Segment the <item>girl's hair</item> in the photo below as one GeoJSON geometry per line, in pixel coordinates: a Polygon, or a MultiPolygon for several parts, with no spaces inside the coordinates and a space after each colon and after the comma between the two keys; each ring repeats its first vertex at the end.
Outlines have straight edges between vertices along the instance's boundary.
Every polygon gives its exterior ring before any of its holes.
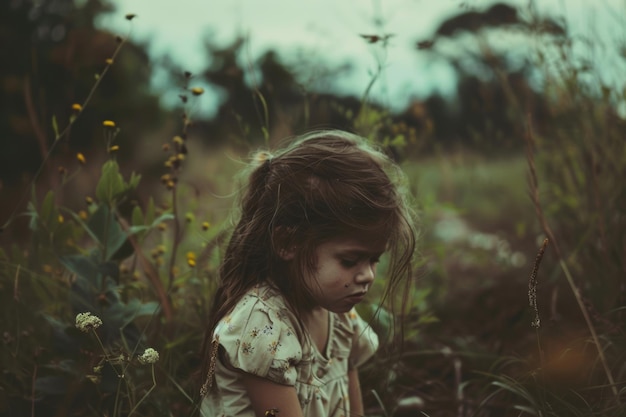
{"type": "Polygon", "coordinates": [[[361,137],[343,131],[329,130],[308,133],[272,155],[266,152],[258,152],[240,203],[240,218],[232,234],[219,270],[220,281],[212,304],[202,352],[204,358],[201,375],[205,375],[209,367],[210,347],[215,326],[235,305],[248,290],[258,283],[268,282],[279,288],[288,303],[296,314],[311,306],[309,292],[299,274],[288,274],[281,251],[293,251],[295,271],[313,271],[316,265],[315,250],[321,243],[340,236],[371,231],[376,234],[385,233],[388,243],[389,263],[386,295],[401,282],[410,283],[412,257],[415,247],[415,232],[412,215],[403,195],[401,181],[404,177],[395,163],[361,137]]]}

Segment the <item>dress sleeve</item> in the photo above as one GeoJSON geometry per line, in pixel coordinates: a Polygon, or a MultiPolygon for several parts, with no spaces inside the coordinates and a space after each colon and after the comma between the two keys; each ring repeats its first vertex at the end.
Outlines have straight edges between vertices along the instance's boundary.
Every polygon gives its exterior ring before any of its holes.
{"type": "Polygon", "coordinates": [[[379,344],[379,340],[377,335],[372,329],[358,314],[354,308],[348,313],[348,317],[352,326],[352,344],[349,359],[349,368],[351,369],[360,366],[373,356],[378,348],[379,344]]]}
{"type": "Polygon", "coordinates": [[[245,372],[285,385],[295,385],[297,374],[295,366],[302,358],[302,348],[284,310],[272,308],[257,298],[245,298],[234,309],[231,313],[221,320],[214,333],[214,337],[218,340],[222,351],[222,359],[230,366],[245,372]]]}

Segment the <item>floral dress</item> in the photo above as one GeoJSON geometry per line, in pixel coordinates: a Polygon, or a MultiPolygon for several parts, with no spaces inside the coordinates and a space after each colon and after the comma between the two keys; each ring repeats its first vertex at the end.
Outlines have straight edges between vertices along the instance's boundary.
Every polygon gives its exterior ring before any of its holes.
{"type": "Polygon", "coordinates": [[[250,290],[226,317],[221,320],[214,332],[214,342],[219,343],[219,354],[214,368],[215,386],[203,399],[201,413],[202,417],[254,417],[254,413],[241,379],[241,371],[265,378],[277,383],[295,387],[305,417],[346,417],[350,415],[350,405],[348,393],[348,370],[361,365],[374,354],[378,346],[378,338],[372,330],[358,315],[355,310],[343,314],[329,313],[329,336],[325,351],[321,352],[301,328],[295,316],[278,290],[267,285],[260,285],[250,290]]]}

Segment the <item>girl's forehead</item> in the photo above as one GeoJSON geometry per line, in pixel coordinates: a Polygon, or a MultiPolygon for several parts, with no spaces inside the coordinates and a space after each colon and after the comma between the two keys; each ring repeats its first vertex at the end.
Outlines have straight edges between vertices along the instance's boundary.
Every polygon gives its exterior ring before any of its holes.
{"type": "Polygon", "coordinates": [[[375,233],[371,231],[366,231],[362,232],[356,232],[332,238],[323,244],[336,250],[346,252],[364,253],[371,254],[379,254],[386,251],[388,242],[386,234],[382,233],[375,233]]]}

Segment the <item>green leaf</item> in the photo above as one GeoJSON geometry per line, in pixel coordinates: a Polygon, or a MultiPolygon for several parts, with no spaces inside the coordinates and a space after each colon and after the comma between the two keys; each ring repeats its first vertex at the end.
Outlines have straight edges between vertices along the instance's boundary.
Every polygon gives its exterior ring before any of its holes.
{"type": "Polygon", "coordinates": [[[95,237],[101,248],[104,252],[104,260],[109,260],[122,245],[123,245],[127,238],[126,232],[123,231],[120,225],[113,215],[108,206],[101,204],[98,208],[92,215],[87,224],[91,235],[95,237]]]}
{"type": "Polygon", "coordinates": [[[41,220],[42,224],[47,225],[45,226],[50,226],[53,219],[55,213],[54,200],[54,193],[50,190],[45,196],[41,207],[39,216],[41,220]]]}
{"type": "Polygon", "coordinates": [[[114,204],[116,196],[122,193],[125,189],[125,184],[122,176],[119,172],[118,164],[114,160],[109,160],[103,164],[101,177],[96,188],[96,196],[100,201],[110,205],[114,204]]]}
{"type": "Polygon", "coordinates": [[[57,119],[56,120],[56,115],[53,115],[52,118],[52,126],[55,136],[55,140],[58,140],[60,137],[57,119]]]}
{"type": "Polygon", "coordinates": [[[154,223],[156,208],[155,210],[155,205],[153,197],[150,197],[148,201],[148,202],[145,213],[145,223],[143,224],[152,224],[154,223]]]}
{"type": "Polygon", "coordinates": [[[94,261],[87,257],[82,255],[68,255],[59,258],[60,263],[67,269],[77,275],[90,281],[94,280],[96,276],[98,276],[100,272],[99,267],[94,261]]]}
{"type": "Polygon", "coordinates": [[[40,393],[52,395],[63,395],[67,393],[68,387],[68,381],[66,378],[59,376],[46,376],[35,379],[35,392],[40,393]]]}
{"type": "Polygon", "coordinates": [[[138,205],[133,208],[133,209],[131,217],[131,224],[134,226],[138,226],[145,225],[143,213],[141,207],[138,205]]]}

